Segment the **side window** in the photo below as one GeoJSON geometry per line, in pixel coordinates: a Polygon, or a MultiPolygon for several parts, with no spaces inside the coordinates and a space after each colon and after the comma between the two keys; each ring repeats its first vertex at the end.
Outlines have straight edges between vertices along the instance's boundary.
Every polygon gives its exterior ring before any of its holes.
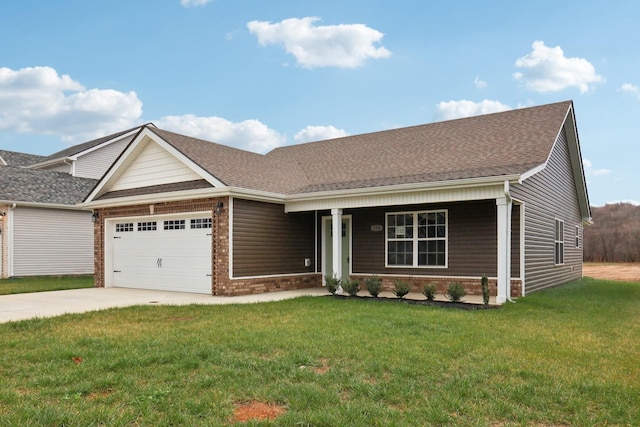
{"type": "Polygon", "coordinates": [[[580,248],[580,234],[581,228],[580,226],[576,226],[575,229],[575,246],[576,248],[580,248]]]}
{"type": "Polygon", "coordinates": [[[134,224],[132,223],[116,223],[116,233],[127,232],[133,232],[134,230],[134,224]]]}
{"type": "Polygon", "coordinates": [[[554,249],[555,255],[555,264],[558,265],[564,264],[564,221],[557,219],[555,221],[555,245],[554,249]]]}

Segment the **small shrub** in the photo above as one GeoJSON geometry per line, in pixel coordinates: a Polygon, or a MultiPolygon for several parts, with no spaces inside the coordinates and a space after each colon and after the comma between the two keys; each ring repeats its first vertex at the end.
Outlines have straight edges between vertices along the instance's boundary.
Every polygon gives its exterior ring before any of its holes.
{"type": "Polygon", "coordinates": [[[396,296],[396,297],[401,299],[409,293],[412,287],[413,286],[409,283],[399,279],[394,281],[394,288],[393,292],[396,296]]]}
{"type": "Polygon", "coordinates": [[[340,286],[341,286],[341,280],[337,278],[334,276],[325,276],[325,283],[328,290],[331,294],[335,294],[340,286]]]}
{"type": "Polygon", "coordinates": [[[347,292],[350,296],[355,296],[360,290],[360,284],[358,280],[355,280],[347,279],[343,281],[342,282],[342,286],[343,290],[347,292]]]}
{"type": "Polygon", "coordinates": [[[488,277],[484,274],[481,279],[481,286],[482,290],[483,302],[485,305],[489,305],[490,295],[488,280],[488,277]]]}
{"type": "Polygon", "coordinates": [[[373,276],[373,277],[366,279],[366,283],[367,291],[374,297],[378,297],[381,291],[382,287],[382,281],[377,276],[373,276]]]}
{"type": "Polygon", "coordinates": [[[436,286],[432,284],[426,284],[423,289],[423,295],[426,297],[428,301],[434,301],[435,296],[436,292],[436,286]]]}
{"type": "Polygon", "coordinates": [[[467,294],[463,286],[460,282],[456,281],[457,282],[450,283],[447,289],[447,295],[449,299],[453,302],[460,302],[462,298],[467,294]]]}

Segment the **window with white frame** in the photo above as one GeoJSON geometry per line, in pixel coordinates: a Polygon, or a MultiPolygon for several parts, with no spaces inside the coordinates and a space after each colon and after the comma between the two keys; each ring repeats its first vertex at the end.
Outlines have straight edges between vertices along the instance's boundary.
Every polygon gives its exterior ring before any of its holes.
{"type": "Polygon", "coordinates": [[[388,267],[447,267],[447,211],[442,209],[437,211],[427,211],[392,213],[386,214],[386,262],[388,267]]]}
{"type": "Polygon", "coordinates": [[[576,248],[580,248],[580,226],[576,226],[575,229],[575,246],[576,248]]]}
{"type": "Polygon", "coordinates": [[[558,265],[564,264],[564,221],[557,219],[555,221],[555,246],[554,250],[555,254],[555,264],[558,265]]]}
{"type": "Polygon", "coordinates": [[[193,229],[207,229],[212,228],[212,219],[210,218],[198,218],[196,219],[191,219],[190,222],[190,228],[193,229]]]}
{"type": "Polygon", "coordinates": [[[116,230],[114,230],[118,233],[123,232],[133,232],[134,230],[134,224],[132,223],[116,223],[116,230]]]}
{"type": "Polygon", "coordinates": [[[186,220],[183,219],[179,220],[165,220],[164,223],[164,227],[163,225],[164,230],[178,230],[185,229],[185,221],[186,220]]]}
{"type": "Polygon", "coordinates": [[[137,229],[139,231],[154,231],[157,229],[157,225],[156,221],[151,221],[147,222],[138,222],[137,229]]]}

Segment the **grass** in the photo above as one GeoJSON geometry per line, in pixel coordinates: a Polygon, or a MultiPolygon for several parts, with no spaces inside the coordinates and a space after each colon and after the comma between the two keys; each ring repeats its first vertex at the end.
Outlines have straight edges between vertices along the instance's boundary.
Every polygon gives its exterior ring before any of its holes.
{"type": "MultiPolygon", "coordinates": [[[[232,425],[234,405],[255,400],[286,406],[287,412],[271,424],[286,426],[398,426],[431,425],[488,426],[585,426],[640,425],[640,284],[586,280],[534,294],[496,310],[463,311],[401,304],[383,304],[361,299],[306,298],[253,305],[202,306],[145,306],[0,324],[0,426],[109,426],[232,425]]],[[[272,425],[265,421],[253,421],[242,425],[272,425]]]]}
{"type": "Polygon", "coordinates": [[[26,277],[6,279],[0,279],[0,295],[49,291],[84,288],[90,288],[94,286],[93,276],[45,276],[41,277],[26,277]]]}

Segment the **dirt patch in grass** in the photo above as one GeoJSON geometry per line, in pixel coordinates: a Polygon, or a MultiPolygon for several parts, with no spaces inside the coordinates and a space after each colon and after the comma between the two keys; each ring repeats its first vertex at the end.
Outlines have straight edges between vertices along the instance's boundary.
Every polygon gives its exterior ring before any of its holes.
{"type": "Polygon", "coordinates": [[[640,263],[585,263],[583,267],[583,275],[597,279],[604,280],[614,280],[630,282],[640,282],[640,263]]]}
{"type": "Polygon", "coordinates": [[[244,422],[254,420],[275,420],[287,411],[284,407],[257,401],[252,401],[250,402],[238,403],[234,411],[233,418],[233,422],[244,422]]]}

